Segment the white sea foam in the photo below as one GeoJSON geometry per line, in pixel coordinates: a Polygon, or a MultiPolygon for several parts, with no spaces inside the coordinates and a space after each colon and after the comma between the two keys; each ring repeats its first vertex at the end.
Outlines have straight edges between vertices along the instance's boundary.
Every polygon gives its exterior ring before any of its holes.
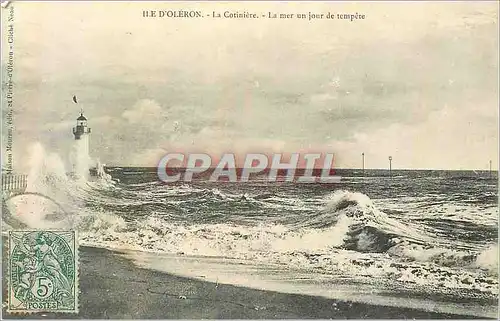
{"type": "MultiPolygon", "coordinates": [[[[360,214],[351,209],[342,214],[335,225],[320,229],[314,228],[292,229],[286,226],[270,224],[246,227],[228,224],[206,224],[186,225],[169,223],[160,217],[149,217],[132,227],[122,223],[114,224],[114,218],[104,215],[102,220],[94,221],[93,227],[83,234],[82,242],[89,245],[110,247],[126,250],[135,250],[160,253],[179,253],[185,255],[224,257],[236,258],[262,264],[278,264],[301,270],[308,269],[336,275],[354,278],[361,277],[379,278],[431,287],[438,283],[442,288],[475,290],[493,294],[498,294],[498,283],[493,277],[473,271],[470,260],[471,254],[442,248],[427,248],[402,240],[384,253],[363,253],[356,251],[347,251],[343,249],[354,221],[360,214]],[[98,224],[103,224],[101,229],[98,224]]],[[[337,204],[329,204],[329,209],[344,210],[337,204]]],[[[337,195],[332,198],[337,201],[341,196],[337,195]]],[[[363,240],[369,244],[375,240],[363,240]]],[[[354,197],[368,200],[358,195],[354,197]]]]}
{"type": "Polygon", "coordinates": [[[499,251],[498,244],[493,244],[483,251],[478,255],[475,264],[479,267],[487,270],[494,275],[498,275],[499,263],[499,251]]]}

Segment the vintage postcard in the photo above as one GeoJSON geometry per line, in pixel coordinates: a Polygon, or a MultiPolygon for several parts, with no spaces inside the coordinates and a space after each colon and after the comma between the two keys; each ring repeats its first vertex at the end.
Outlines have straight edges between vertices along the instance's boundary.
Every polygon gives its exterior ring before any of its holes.
{"type": "Polygon", "coordinates": [[[424,2],[279,1],[232,2],[200,1],[2,1],[2,318],[158,319],[431,319],[496,318],[498,314],[498,261],[499,9],[497,1],[424,2]]]}

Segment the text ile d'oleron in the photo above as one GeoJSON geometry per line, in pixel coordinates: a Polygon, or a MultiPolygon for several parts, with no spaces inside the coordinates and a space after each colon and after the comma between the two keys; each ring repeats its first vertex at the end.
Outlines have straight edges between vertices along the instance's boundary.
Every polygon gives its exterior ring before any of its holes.
{"type": "Polygon", "coordinates": [[[302,12],[298,13],[270,12],[260,13],[245,11],[212,11],[207,13],[197,10],[143,10],[141,15],[145,18],[218,18],[241,19],[257,19],[261,18],[268,19],[291,19],[314,20],[326,19],[327,20],[346,20],[350,21],[361,20],[366,20],[366,15],[357,13],[340,13],[328,12],[324,13],[320,12],[302,12]]]}

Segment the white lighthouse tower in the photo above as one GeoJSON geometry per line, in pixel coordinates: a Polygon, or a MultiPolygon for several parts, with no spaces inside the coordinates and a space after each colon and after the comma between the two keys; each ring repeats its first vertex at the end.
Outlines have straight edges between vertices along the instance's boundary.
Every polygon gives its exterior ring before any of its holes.
{"type": "Polygon", "coordinates": [[[90,163],[91,163],[89,153],[89,139],[91,131],[87,124],[87,118],[83,115],[83,111],[82,111],[76,121],[77,121],[76,125],[77,126],[73,127],[74,142],[72,150],[72,157],[73,173],[76,179],[80,179],[87,180],[89,175],[90,163]]]}

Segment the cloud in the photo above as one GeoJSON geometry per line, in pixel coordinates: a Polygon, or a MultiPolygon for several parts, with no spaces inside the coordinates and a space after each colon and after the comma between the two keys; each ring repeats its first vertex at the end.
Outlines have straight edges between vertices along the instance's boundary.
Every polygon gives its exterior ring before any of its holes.
{"type": "Polygon", "coordinates": [[[161,148],[155,148],[151,149],[147,149],[139,151],[136,151],[136,153],[131,154],[131,158],[128,161],[128,165],[133,166],[138,166],[153,167],[157,166],[159,161],[163,156],[167,154],[167,151],[161,148]]]}
{"type": "Polygon", "coordinates": [[[329,146],[337,152],[337,167],[351,166],[352,159],[357,159],[360,168],[360,156],[363,151],[366,157],[366,167],[371,168],[386,168],[388,164],[388,155],[393,156],[393,168],[468,169],[472,168],[487,169],[489,160],[493,160],[493,165],[497,166],[498,144],[497,130],[498,126],[498,113],[490,114],[488,105],[477,104],[475,111],[465,111],[447,106],[440,110],[432,112],[426,120],[416,125],[394,123],[387,127],[375,130],[369,133],[356,134],[351,141],[332,141],[329,146]]]}
{"type": "Polygon", "coordinates": [[[137,102],[131,108],[127,110],[122,113],[122,117],[126,119],[129,123],[136,124],[136,123],[147,124],[158,119],[162,119],[162,108],[158,103],[153,100],[149,99],[142,99],[137,102]]]}

